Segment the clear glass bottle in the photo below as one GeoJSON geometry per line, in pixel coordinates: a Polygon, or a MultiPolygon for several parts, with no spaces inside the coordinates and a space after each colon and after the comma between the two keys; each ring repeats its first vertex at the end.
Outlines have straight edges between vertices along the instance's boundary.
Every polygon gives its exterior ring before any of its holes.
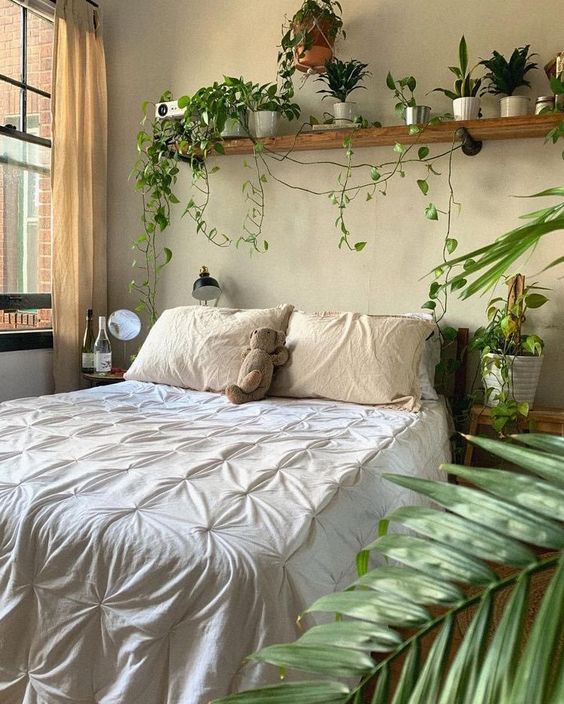
{"type": "Polygon", "coordinates": [[[111,373],[112,363],[111,345],[106,330],[106,320],[105,316],[99,316],[99,331],[94,345],[95,367],[96,373],[105,374],[111,373]]]}
{"type": "Polygon", "coordinates": [[[93,329],[93,313],[92,309],[87,309],[86,326],[82,345],[81,368],[83,373],[95,373],[95,362],[94,347],[95,341],[93,329]]]}

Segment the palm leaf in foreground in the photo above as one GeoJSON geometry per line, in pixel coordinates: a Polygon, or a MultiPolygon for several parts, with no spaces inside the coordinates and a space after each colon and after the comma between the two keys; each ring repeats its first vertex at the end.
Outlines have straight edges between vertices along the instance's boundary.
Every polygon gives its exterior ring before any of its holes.
{"type": "Polygon", "coordinates": [[[564,437],[529,434],[514,437],[511,443],[470,438],[477,444],[525,469],[524,473],[449,465],[444,468],[475,484],[475,488],[394,475],[385,478],[429,497],[448,511],[421,507],[402,507],[387,517],[391,523],[400,524],[419,535],[390,534],[381,537],[366,548],[404,563],[404,567],[386,565],[363,573],[350,589],[320,598],[307,612],[332,612],[339,615],[337,622],[311,628],[293,644],[269,646],[249,658],[277,666],[332,677],[354,677],[359,684],[351,686],[335,681],[286,683],[239,693],[217,700],[216,704],[358,704],[558,704],[564,692],[564,507],[564,437]],[[524,633],[528,614],[527,599],[532,579],[543,571],[551,579],[527,637],[524,633]],[[471,620],[461,643],[453,648],[456,617],[467,612],[471,620]],[[507,596],[496,625],[492,627],[494,607],[500,594],[507,596]],[[513,568],[501,575],[496,574],[497,565],[513,568]],[[432,643],[425,658],[422,653],[431,638],[432,643]]]}

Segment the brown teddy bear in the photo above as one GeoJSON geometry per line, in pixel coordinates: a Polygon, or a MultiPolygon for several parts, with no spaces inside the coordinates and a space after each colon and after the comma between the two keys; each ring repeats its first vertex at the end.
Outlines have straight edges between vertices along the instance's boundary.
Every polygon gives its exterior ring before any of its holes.
{"type": "Polygon", "coordinates": [[[284,346],[285,340],[285,333],[265,327],[254,330],[250,336],[250,347],[243,351],[243,359],[238,378],[238,384],[229,385],[225,391],[227,397],[233,404],[241,404],[246,402],[259,400],[265,397],[270,387],[275,366],[283,366],[289,358],[289,350],[284,346]]]}

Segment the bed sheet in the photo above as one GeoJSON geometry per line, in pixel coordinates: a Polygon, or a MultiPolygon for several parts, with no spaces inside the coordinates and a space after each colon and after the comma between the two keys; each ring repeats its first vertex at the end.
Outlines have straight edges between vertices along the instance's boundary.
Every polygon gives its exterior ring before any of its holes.
{"type": "Polygon", "coordinates": [[[139,382],[127,382],[73,393],[6,402],[0,406],[0,699],[3,704],[202,704],[244,686],[276,680],[277,671],[270,666],[240,665],[245,656],[270,643],[294,640],[298,613],[320,595],[343,588],[355,578],[355,554],[374,537],[379,519],[397,506],[421,502],[421,498],[382,479],[383,471],[437,478],[439,463],[449,460],[448,421],[443,401],[425,402],[420,414],[328,401],[271,398],[241,406],[231,405],[223,396],[139,382]]]}

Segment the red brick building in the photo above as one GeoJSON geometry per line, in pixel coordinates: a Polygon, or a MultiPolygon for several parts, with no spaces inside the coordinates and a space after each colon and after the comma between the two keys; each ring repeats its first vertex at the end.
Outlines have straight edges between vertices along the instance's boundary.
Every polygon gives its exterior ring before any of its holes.
{"type": "MultiPolygon", "coordinates": [[[[0,293],[48,293],[51,289],[51,201],[49,168],[50,148],[7,138],[2,135],[0,139],[0,293]]],[[[27,90],[27,115],[25,129],[21,122],[21,88],[0,79],[0,125],[13,125],[19,130],[48,139],[51,137],[50,99],[27,90]]],[[[31,12],[27,12],[25,64],[27,71],[26,84],[50,93],[53,49],[53,26],[51,22],[31,12]]],[[[9,0],[0,0],[0,74],[22,81],[22,8],[9,0]]],[[[11,329],[25,327],[51,327],[51,311],[8,313],[0,310],[0,329],[11,329]]]]}

